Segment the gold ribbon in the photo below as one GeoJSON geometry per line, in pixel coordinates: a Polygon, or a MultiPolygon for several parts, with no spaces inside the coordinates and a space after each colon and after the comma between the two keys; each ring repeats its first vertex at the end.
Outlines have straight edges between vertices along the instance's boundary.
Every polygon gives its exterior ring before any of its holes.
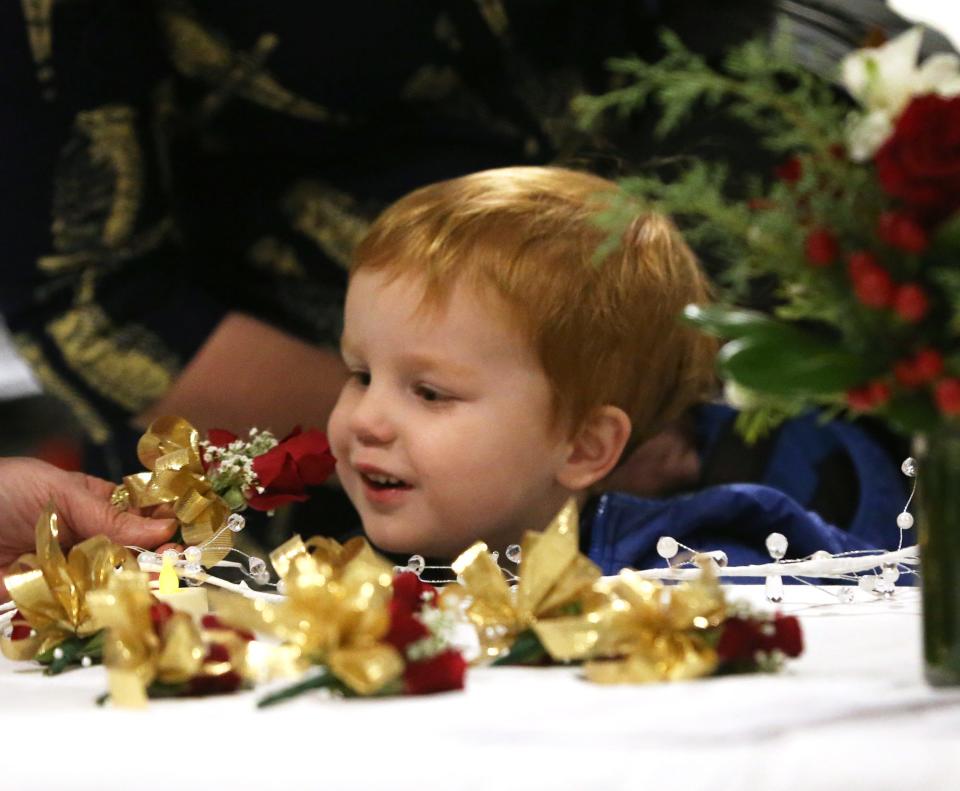
{"type": "MultiPolygon", "coordinates": [[[[223,526],[231,510],[205,477],[200,457],[199,434],[191,424],[182,418],[165,415],[155,420],[139,441],[137,451],[141,463],[150,471],[125,477],[123,485],[115,497],[119,502],[125,490],[130,506],[141,508],[170,503],[180,524],[183,540],[188,545],[199,546],[212,539],[223,526]]],[[[207,567],[211,567],[224,558],[234,544],[231,530],[224,530],[215,541],[204,547],[200,562],[207,567]]]]}
{"type": "Polygon", "coordinates": [[[214,677],[234,672],[246,677],[245,661],[246,641],[223,630],[216,630],[216,642],[227,650],[227,659],[205,663],[208,647],[192,618],[188,614],[176,611],[157,629],[151,617],[151,608],[158,603],[149,590],[148,574],[137,571],[125,571],[114,575],[106,589],[91,594],[89,606],[99,622],[108,629],[104,644],[104,663],[108,670],[110,696],[116,706],[134,708],[146,706],[150,686],[158,682],[170,685],[184,684],[203,677],[214,677]]]}
{"type": "Polygon", "coordinates": [[[29,660],[54,648],[70,636],[87,637],[102,628],[89,606],[89,598],[113,578],[117,567],[136,568],[136,562],[130,552],[101,535],[93,537],[73,546],[65,558],[59,543],[59,518],[50,504],[36,523],[36,553],[23,555],[10,568],[4,582],[20,613],[36,633],[32,637],[16,640],[0,636],[0,649],[6,657],[16,660],[29,660]]]}
{"type": "Polygon", "coordinates": [[[585,666],[586,678],[599,683],[638,683],[695,678],[713,673],[718,658],[707,637],[708,632],[721,624],[726,618],[726,608],[722,591],[708,563],[697,580],[683,585],[665,586],[625,570],[618,577],[601,579],[594,586],[594,591],[600,596],[599,605],[579,615],[559,619],[546,624],[538,635],[553,656],[558,644],[562,649],[572,645],[576,648],[564,657],[571,660],[590,659],[585,666]]]}
{"type": "Polygon", "coordinates": [[[487,550],[486,543],[477,542],[454,561],[453,568],[462,581],[462,586],[449,586],[443,590],[443,598],[467,594],[472,600],[467,610],[468,616],[477,628],[483,658],[494,659],[508,652],[518,634],[528,628],[533,630],[554,659],[563,660],[580,652],[578,630],[570,627],[547,627],[553,620],[593,606],[597,597],[591,585],[602,576],[599,568],[579,552],[578,517],[575,501],[570,499],[542,534],[527,531],[522,543],[520,580],[515,591],[511,591],[500,569],[487,550]],[[549,635],[549,644],[543,637],[549,635]]]}
{"type": "Polygon", "coordinates": [[[312,539],[306,544],[296,535],[272,553],[271,560],[285,587],[286,599],[281,602],[252,601],[229,595],[215,595],[216,612],[226,621],[255,632],[271,634],[283,643],[281,649],[292,655],[301,674],[311,664],[324,664],[338,678],[359,695],[373,694],[401,676],[404,669],[403,657],[390,645],[382,641],[390,626],[389,603],[392,593],[392,566],[377,555],[364,538],[354,538],[342,546],[330,539],[312,539]]]}

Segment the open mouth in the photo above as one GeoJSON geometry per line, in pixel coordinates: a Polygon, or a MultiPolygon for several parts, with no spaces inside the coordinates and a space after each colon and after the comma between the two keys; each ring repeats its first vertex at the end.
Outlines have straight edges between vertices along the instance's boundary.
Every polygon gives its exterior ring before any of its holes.
{"type": "Polygon", "coordinates": [[[411,485],[400,479],[387,475],[366,473],[361,473],[361,476],[366,484],[372,489],[376,491],[398,490],[411,489],[411,485]]]}

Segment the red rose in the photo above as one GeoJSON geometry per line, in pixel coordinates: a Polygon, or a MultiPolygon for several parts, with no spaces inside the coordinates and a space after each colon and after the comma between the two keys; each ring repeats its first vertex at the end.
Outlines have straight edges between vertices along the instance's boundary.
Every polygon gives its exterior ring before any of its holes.
{"type": "Polygon", "coordinates": [[[722,662],[752,661],[760,639],[759,624],[754,620],[735,617],[730,617],[724,623],[723,630],[716,647],[718,658],[722,662]]]}
{"type": "Polygon", "coordinates": [[[322,484],[334,470],[335,460],[330,451],[326,434],[317,430],[302,432],[297,428],[268,452],[254,458],[252,467],[264,492],[253,492],[247,495],[247,505],[257,510],[268,511],[286,503],[307,500],[306,487],[322,484]]]}
{"type": "Polygon", "coordinates": [[[390,620],[389,630],[384,639],[403,654],[409,644],[429,636],[430,632],[417,616],[426,601],[423,597],[424,593],[430,594],[431,601],[436,594],[436,588],[423,582],[413,572],[402,572],[394,577],[393,586],[393,595],[389,604],[390,620]]]}
{"type": "Polygon", "coordinates": [[[892,211],[883,213],[879,216],[877,231],[880,238],[890,246],[905,252],[918,254],[924,251],[928,245],[929,240],[926,232],[920,224],[910,217],[904,214],[892,211]]]}
{"type": "Polygon", "coordinates": [[[877,175],[884,189],[891,195],[900,199],[928,223],[935,223],[952,214],[960,205],[960,96],[948,98],[930,94],[914,98],[899,117],[892,135],[876,154],[877,175]]]}
{"type": "Polygon", "coordinates": [[[805,243],[805,254],[811,265],[818,267],[827,266],[833,263],[838,257],[840,252],[839,245],[835,236],[832,232],[824,228],[818,228],[808,234],[805,243]]]}
{"type": "Polygon", "coordinates": [[[779,650],[789,657],[797,657],[803,652],[803,638],[799,620],[793,616],[785,616],[777,614],[774,619],[775,632],[767,650],[779,650]]]}
{"type": "Polygon", "coordinates": [[[944,414],[950,416],[954,416],[960,414],[960,379],[952,378],[946,378],[938,382],[934,391],[935,400],[940,411],[944,414]]]}
{"type": "Polygon", "coordinates": [[[463,689],[467,663],[458,651],[448,650],[426,660],[408,663],[404,676],[405,689],[408,694],[426,694],[463,689]]]}
{"type": "Polygon", "coordinates": [[[908,283],[897,287],[893,300],[893,309],[902,320],[909,323],[915,323],[921,321],[927,313],[929,308],[929,300],[923,288],[915,283],[908,283]]]}
{"type": "Polygon", "coordinates": [[[10,635],[10,639],[15,641],[29,638],[34,630],[18,610],[14,612],[11,623],[12,629],[10,635]]]}

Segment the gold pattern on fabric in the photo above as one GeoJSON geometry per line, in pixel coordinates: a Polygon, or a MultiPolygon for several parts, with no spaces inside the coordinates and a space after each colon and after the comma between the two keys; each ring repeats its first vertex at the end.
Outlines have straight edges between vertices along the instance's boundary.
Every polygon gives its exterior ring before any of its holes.
{"type": "Polygon", "coordinates": [[[48,101],[54,100],[56,93],[53,85],[54,71],[52,64],[52,11],[55,0],[20,0],[24,17],[31,53],[37,68],[37,78],[43,88],[43,98],[48,101]]]}
{"type": "Polygon", "coordinates": [[[135,127],[135,112],[133,108],[125,105],[108,105],[97,109],[79,113],[75,120],[75,128],[89,140],[89,157],[95,163],[106,165],[115,177],[112,205],[109,214],[104,221],[101,240],[104,247],[111,248],[119,246],[131,236],[142,200],[143,188],[143,168],[142,155],[135,127]]]}
{"type": "Polygon", "coordinates": [[[274,236],[267,236],[261,238],[250,247],[248,257],[256,267],[284,277],[306,278],[306,272],[299,260],[293,247],[282,243],[274,236]]]}
{"type": "Polygon", "coordinates": [[[331,539],[311,539],[306,544],[296,535],[272,553],[271,560],[285,587],[286,599],[276,603],[213,592],[216,613],[225,621],[255,632],[269,634],[281,641],[288,660],[293,658],[301,673],[312,664],[325,664],[336,677],[360,695],[374,694],[401,676],[405,663],[399,652],[383,640],[389,628],[389,602],[392,595],[392,566],[374,552],[364,538],[357,537],[342,545],[331,539]]]}
{"type": "Polygon", "coordinates": [[[316,243],[326,255],[346,269],[356,247],[369,229],[370,222],[360,215],[354,200],[350,195],[315,181],[304,181],[294,187],[284,201],[285,209],[291,217],[293,227],[316,243]]]}
{"type": "Polygon", "coordinates": [[[476,0],[480,12],[488,26],[495,36],[502,38],[509,32],[509,25],[508,16],[503,4],[502,0],[476,0]]]}
{"type": "Polygon", "coordinates": [[[4,578],[4,584],[22,616],[36,633],[20,641],[0,636],[0,649],[6,657],[17,660],[28,660],[54,648],[70,636],[87,637],[102,629],[102,625],[89,605],[91,596],[114,578],[117,567],[136,568],[136,562],[129,550],[115,544],[103,535],[95,536],[73,546],[65,558],[59,543],[60,520],[51,503],[40,516],[35,527],[36,552],[23,555],[11,566],[4,578]]]}
{"type": "Polygon", "coordinates": [[[121,326],[113,325],[103,310],[95,303],[85,303],[67,310],[48,323],[46,329],[67,363],[93,390],[136,414],[146,409],[167,391],[178,374],[180,367],[174,354],[165,348],[159,337],[142,326],[129,322],[121,326]]]}
{"type": "Polygon", "coordinates": [[[182,612],[174,612],[161,625],[155,626],[150,609],[158,602],[149,591],[148,575],[138,571],[125,571],[114,575],[107,587],[90,596],[90,608],[100,624],[108,630],[104,643],[104,663],[108,670],[109,685],[112,702],[119,707],[136,708],[145,706],[150,685],[157,681],[166,684],[182,684],[198,677],[216,677],[234,673],[245,677],[246,641],[223,630],[216,630],[216,643],[226,649],[225,658],[214,662],[204,662],[208,649],[201,633],[189,615],[182,612]]]}
{"type": "Polygon", "coordinates": [[[494,659],[508,652],[517,636],[528,627],[534,631],[554,659],[564,660],[576,653],[579,636],[571,627],[565,639],[562,629],[550,629],[551,640],[545,641],[540,634],[553,619],[561,618],[572,609],[580,611],[591,608],[599,598],[591,588],[601,575],[600,568],[579,552],[578,517],[575,501],[570,499],[542,534],[528,531],[523,540],[521,554],[520,581],[515,590],[511,590],[484,543],[479,541],[458,557],[452,565],[463,585],[446,586],[442,596],[469,596],[472,600],[466,613],[477,628],[483,659],[494,659]]]}
{"type": "Polygon", "coordinates": [[[726,617],[726,604],[716,577],[707,562],[697,580],[681,585],[665,586],[626,570],[616,577],[599,580],[594,586],[594,591],[602,596],[601,603],[579,614],[551,622],[539,635],[547,649],[554,640],[577,647],[566,658],[573,660],[587,659],[584,670],[588,679],[598,683],[642,683],[691,679],[711,674],[717,666],[717,654],[706,637],[707,631],[719,626],[726,617]]]}
{"type": "Polygon", "coordinates": [[[150,472],[126,476],[123,484],[128,493],[130,506],[141,508],[170,503],[179,524],[185,544],[196,546],[205,544],[200,563],[209,568],[224,558],[233,546],[233,532],[222,529],[231,510],[205,477],[199,451],[199,433],[188,421],[175,416],[162,416],[153,422],[138,442],[137,453],[141,462],[150,472]]]}
{"type": "Polygon", "coordinates": [[[25,333],[19,333],[13,336],[13,341],[18,353],[30,367],[33,373],[39,381],[45,393],[54,396],[67,405],[92,441],[98,444],[105,444],[111,436],[111,431],[107,423],[92,406],[77,390],[58,375],[46,358],[39,344],[25,333]]]}
{"type": "Polygon", "coordinates": [[[274,33],[266,33],[261,36],[251,53],[237,51],[221,37],[204,27],[201,21],[181,6],[180,8],[168,7],[161,10],[160,19],[174,67],[186,77],[199,79],[215,87],[214,93],[205,100],[204,114],[212,114],[228,98],[235,95],[262,106],[297,117],[320,122],[335,120],[326,108],[285,88],[264,68],[263,63],[279,41],[274,33]]]}

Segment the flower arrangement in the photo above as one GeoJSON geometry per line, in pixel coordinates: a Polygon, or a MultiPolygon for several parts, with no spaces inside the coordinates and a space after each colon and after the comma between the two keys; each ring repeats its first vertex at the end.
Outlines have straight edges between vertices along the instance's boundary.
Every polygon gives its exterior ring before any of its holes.
{"type": "MultiPolygon", "coordinates": [[[[663,108],[660,132],[664,133],[699,107],[723,104],[732,115],[758,131],[763,145],[782,160],[768,183],[752,183],[740,201],[725,196],[730,180],[725,167],[698,161],[672,182],[644,175],[622,181],[626,194],[656,205],[680,218],[690,239],[728,262],[717,306],[687,309],[687,320],[728,341],[719,354],[719,366],[734,404],[743,408],[739,425],[750,440],[784,419],[812,406],[831,414],[874,415],[903,433],[926,432],[960,417],[960,215],[960,63],[954,55],[935,55],[917,66],[922,30],[914,29],[878,47],[858,50],[844,59],[840,71],[844,93],[792,63],[787,44],[752,42],[731,51],[717,70],[686,49],[673,34],[664,34],[667,57],[654,65],[630,58],[612,61],[610,67],[624,77],[623,87],[601,97],[583,97],[578,105],[584,124],[593,124],[610,108],[625,114],[654,98],[663,108]],[[751,284],[763,279],[777,284],[772,315],[737,309],[751,284]]],[[[611,208],[605,220],[619,233],[634,207],[626,203],[611,208]]]]}

